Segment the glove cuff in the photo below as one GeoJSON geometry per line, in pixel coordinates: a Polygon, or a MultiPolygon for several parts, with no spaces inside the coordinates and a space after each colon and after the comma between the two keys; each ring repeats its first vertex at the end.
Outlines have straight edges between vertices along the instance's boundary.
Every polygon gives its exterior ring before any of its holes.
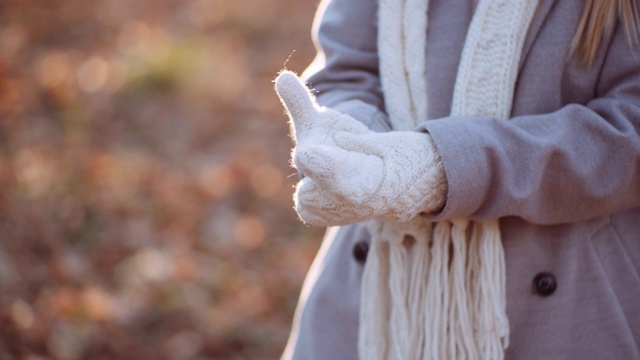
{"type": "Polygon", "coordinates": [[[425,195],[423,202],[418,207],[418,213],[434,213],[439,211],[445,206],[448,189],[448,184],[443,163],[432,138],[429,134],[426,134],[426,139],[427,161],[425,162],[427,170],[424,182],[418,187],[422,187],[425,195]]]}

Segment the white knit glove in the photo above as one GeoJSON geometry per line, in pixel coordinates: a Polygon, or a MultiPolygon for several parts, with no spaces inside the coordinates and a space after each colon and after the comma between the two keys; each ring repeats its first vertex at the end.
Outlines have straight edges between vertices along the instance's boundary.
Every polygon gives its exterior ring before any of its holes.
{"type": "Polygon", "coordinates": [[[288,110],[297,144],[292,156],[296,168],[306,176],[298,184],[294,198],[298,214],[307,223],[326,226],[344,225],[372,218],[390,221],[408,221],[422,211],[429,212],[439,209],[444,203],[447,190],[447,185],[443,167],[429,135],[415,132],[399,132],[377,133],[371,131],[350,116],[317,106],[307,88],[293,73],[284,72],[276,79],[276,89],[283,103],[288,110]]]}

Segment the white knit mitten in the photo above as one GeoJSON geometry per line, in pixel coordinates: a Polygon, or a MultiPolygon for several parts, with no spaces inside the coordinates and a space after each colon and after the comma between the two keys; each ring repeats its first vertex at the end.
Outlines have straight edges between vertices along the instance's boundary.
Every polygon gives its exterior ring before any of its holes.
{"type": "Polygon", "coordinates": [[[290,116],[293,136],[297,143],[292,156],[296,168],[307,176],[298,183],[294,198],[298,214],[307,223],[326,226],[343,225],[373,218],[394,221],[408,221],[422,211],[430,212],[439,209],[444,203],[447,190],[447,183],[442,165],[429,134],[405,131],[401,132],[375,133],[351,117],[333,110],[319,107],[305,86],[294,74],[285,72],[276,79],[276,89],[290,116]]]}
{"type": "Polygon", "coordinates": [[[303,181],[297,193],[297,208],[302,218],[311,223],[327,225],[343,225],[373,218],[389,221],[408,221],[421,212],[431,212],[443,207],[447,191],[447,184],[443,167],[434,145],[429,135],[415,132],[397,132],[356,134],[340,130],[334,136],[335,145],[315,145],[299,148],[297,155],[298,167],[318,185],[311,183],[305,186],[303,181]]]}

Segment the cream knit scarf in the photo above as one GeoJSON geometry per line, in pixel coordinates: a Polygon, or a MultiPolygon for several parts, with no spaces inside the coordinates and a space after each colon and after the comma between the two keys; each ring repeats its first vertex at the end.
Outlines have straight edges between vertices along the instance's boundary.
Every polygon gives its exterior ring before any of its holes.
{"type": "MultiPolygon", "coordinates": [[[[479,222],[463,219],[433,223],[419,218],[403,224],[377,221],[370,223],[372,241],[363,277],[360,320],[359,351],[361,359],[502,359],[508,343],[509,327],[506,314],[505,265],[498,221],[479,222]]],[[[465,42],[455,84],[451,116],[491,116],[504,119],[509,118],[520,56],[525,36],[537,6],[538,0],[479,0],[465,42]]],[[[412,130],[420,120],[427,119],[427,100],[425,69],[425,53],[428,0],[379,0],[378,44],[381,77],[387,111],[394,130],[412,130]]]]}

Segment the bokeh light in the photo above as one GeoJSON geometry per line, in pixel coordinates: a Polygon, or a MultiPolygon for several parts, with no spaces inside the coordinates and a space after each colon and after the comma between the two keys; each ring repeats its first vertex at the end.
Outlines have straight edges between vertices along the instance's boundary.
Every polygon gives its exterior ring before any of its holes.
{"type": "Polygon", "coordinates": [[[285,66],[300,73],[315,55],[309,32],[317,3],[293,0],[202,0],[149,2],[118,0],[74,1],[7,1],[0,2],[0,358],[25,360],[74,359],[277,359],[284,348],[303,278],[319,246],[322,230],[301,225],[293,209],[292,195],[296,177],[288,162],[291,145],[286,117],[273,89],[273,79],[285,66]]]}

